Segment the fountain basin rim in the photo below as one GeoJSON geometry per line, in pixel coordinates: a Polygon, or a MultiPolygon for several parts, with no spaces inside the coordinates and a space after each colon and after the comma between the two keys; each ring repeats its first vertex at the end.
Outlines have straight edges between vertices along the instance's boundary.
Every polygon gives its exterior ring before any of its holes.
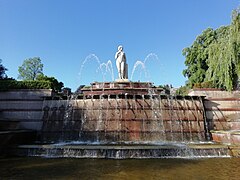
{"type": "Polygon", "coordinates": [[[211,149],[228,148],[228,145],[222,144],[167,144],[159,145],[143,144],[137,145],[139,144],[128,144],[130,145],[124,144],[125,145],[117,144],[110,144],[112,145],[106,144],[98,144],[100,145],[94,144],[79,144],[81,145],[75,144],[60,145],[54,144],[44,144],[42,145],[21,145],[17,147],[22,148],[28,148],[33,149],[31,148],[36,148],[53,149],[58,148],[63,149],[61,148],[68,149],[86,149],[84,150],[93,149],[104,149],[111,150],[109,149],[119,150],[117,149],[122,150],[127,149],[125,150],[136,149],[143,149],[141,150],[147,149],[145,150],[154,149],[200,149],[211,149]]]}

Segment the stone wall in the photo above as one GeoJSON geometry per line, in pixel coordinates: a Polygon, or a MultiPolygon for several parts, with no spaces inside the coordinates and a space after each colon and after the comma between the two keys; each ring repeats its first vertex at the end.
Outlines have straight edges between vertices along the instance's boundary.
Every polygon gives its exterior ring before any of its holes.
{"type": "Polygon", "coordinates": [[[136,96],[123,95],[121,96],[97,96],[74,100],[43,100],[43,97],[52,97],[52,90],[15,90],[17,91],[0,92],[0,116],[3,118],[16,119],[21,121],[20,126],[25,129],[31,129],[43,132],[42,141],[80,140],[90,140],[94,141],[98,140],[107,141],[145,141],[149,140],[154,141],[162,140],[173,141],[193,141],[206,140],[208,131],[205,121],[205,116],[207,117],[208,123],[211,129],[218,128],[226,128],[237,125],[232,121],[227,123],[227,117],[231,118],[232,115],[237,113],[238,103],[238,98],[232,99],[217,99],[208,92],[208,97],[204,102],[206,112],[204,111],[202,99],[198,96],[175,97],[159,95],[153,96],[146,95],[136,96]]]}
{"type": "Polygon", "coordinates": [[[0,117],[4,119],[12,120],[16,120],[20,121],[20,127],[18,128],[26,129],[30,129],[40,131],[42,127],[42,119],[43,113],[42,109],[43,103],[43,97],[51,97],[53,93],[52,90],[45,89],[47,90],[15,90],[0,92],[0,117]]]}
{"type": "Polygon", "coordinates": [[[240,91],[234,91],[230,92],[221,90],[220,89],[208,88],[201,88],[199,89],[194,89],[190,91],[188,95],[191,96],[205,96],[206,99],[211,98],[240,98],[240,91]]]}
{"type": "Polygon", "coordinates": [[[201,97],[175,97],[161,96],[154,96],[156,97],[142,96],[142,98],[129,99],[127,97],[122,96],[122,98],[106,98],[96,99],[92,98],[86,99],[66,101],[45,101],[43,107],[44,111],[43,120],[43,142],[51,141],[72,140],[76,139],[84,141],[119,142],[134,141],[176,141],[180,142],[187,141],[204,141],[206,137],[204,121],[204,111],[201,97]]]}
{"type": "Polygon", "coordinates": [[[231,130],[240,129],[240,92],[238,91],[228,92],[215,89],[196,89],[189,93],[189,95],[198,95],[205,96],[204,104],[205,106],[206,116],[209,123],[211,131],[212,130],[231,130]]]}

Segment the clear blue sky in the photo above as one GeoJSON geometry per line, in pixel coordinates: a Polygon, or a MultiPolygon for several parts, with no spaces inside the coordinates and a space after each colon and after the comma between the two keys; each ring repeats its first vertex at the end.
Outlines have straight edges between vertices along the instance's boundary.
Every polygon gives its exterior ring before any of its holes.
{"type": "Polygon", "coordinates": [[[81,84],[89,84],[94,81],[112,81],[112,75],[107,71],[103,77],[96,59],[90,58],[83,64],[86,57],[91,54],[95,54],[101,63],[107,63],[108,59],[112,62],[115,80],[117,77],[117,73],[114,56],[118,45],[123,45],[129,67],[129,77],[130,77],[136,61],[143,61],[151,53],[157,54],[158,59],[154,56],[150,56],[145,64],[145,71],[139,65],[133,75],[133,81],[152,81],[155,85],[166,84],[172,84],[175,88],[185,84],[186,79],[182,75],[185,59],[182,55],[182,49],[191,45],[195,38],[205,29],[209,27],[217,28],[223,25],[229,25],[231,21],[231,12],[240,5],[240,0],[0,0],[0,59],[3,59],[2,64],[8,69],[7,74],[10,77],[17,78],[18,74],[18,67],[22,64],[25,59],[33,57],[40,57],[44,66],[44,74],[48,76],[53,76],[70,88],[74,91],[81,84]]]}

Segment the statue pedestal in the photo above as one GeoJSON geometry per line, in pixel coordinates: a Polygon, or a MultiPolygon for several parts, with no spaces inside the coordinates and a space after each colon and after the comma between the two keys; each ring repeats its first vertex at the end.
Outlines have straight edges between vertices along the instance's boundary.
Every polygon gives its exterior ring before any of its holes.
{"type": "Polygon", "coordinates": [[[129,79],[116,79],[115,82],[130,82],[129,79]]]}
{"type": "Polygon", "coordinates": [[[151,92],[151,95],[161,94],[162,88],[158,88],[154,86],[153,86],[151,82],[131,82],[127,79],[117,79],[116,81],[112,82],[95,82],[91,83],[91,87],[85,87],[81,89],[83,93],[83,95],[87,96],[102,95],[126,95],[124,94],[133,95],[149,95],[149,92],[151,92]]]}

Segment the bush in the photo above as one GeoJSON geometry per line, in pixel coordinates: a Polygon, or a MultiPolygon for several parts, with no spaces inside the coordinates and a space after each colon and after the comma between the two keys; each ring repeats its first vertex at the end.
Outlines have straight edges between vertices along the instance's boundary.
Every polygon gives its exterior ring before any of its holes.
{"type": "Polygon", "coordinates": [[[206,82],[199,83],[195,83],[193,87],[194,88],[216,88],[216,86],[214,82],[210,81],[206,81],[206,82]]]}
{"type": "Polygon", "coordinates": [[[190,90],[187,86],[181,86],[181,87],[177,89],[176,94],[177,95],[182,95],[183,96],[188,95],[188,94],[190,90]]]}
{"type": "Polygon", "coordinates": [[[64,86],[64,85],[63,83],[58,81],[57,79],[53,77],[49,77],[44,75],[39,75],[36,80],[39,81],[47,81],[51,83],[51,89],[52,89],[57,92],[61,92],[61,91],[64,86]]]}
{"type": "Polygon", "coordinates": [[[12,89],[52,89],[52,83],[48,81],[24,81],[8,80],[0,80],[0,90],[2,91],[6,91],[12,89]]]}

